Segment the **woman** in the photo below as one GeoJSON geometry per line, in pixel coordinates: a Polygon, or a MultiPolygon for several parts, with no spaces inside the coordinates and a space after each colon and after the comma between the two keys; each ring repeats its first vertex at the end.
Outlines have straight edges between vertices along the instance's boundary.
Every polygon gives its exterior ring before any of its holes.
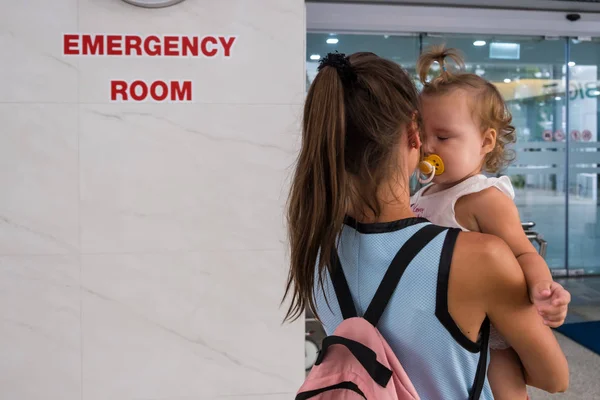
{"type": "MultiPolygon", "coordinates": [[[[285,319],[292,320],[300,317],[307,306],[320,319],[329,335],[343,319],[329,274],[341,265],[358,315],[364,313],[388,268],[404,243],[430,222],[414,216],[409,203],[409,179],[419,162],[421,145],[417,90],[406,72],[396,64],[370,53],[356,53],[347,58],[342,54],[330,54],[322,61],[317,75],[309,90],[304,110],[302,146],[289,197],[288,214],[291,266],[286,292],[293,299],[285,319]]],[[[568,385],[568,365],[556,339],[530,303],[523,273],[507,245],[499,239],[483,234],[445,230],[428,244],[413,251],[416,255],[405,270],[377,326],[400,360],[422,399],[493,399],[485,371],[490,320],[518,353],[530,384],[550,392],[565,391],[568,385]]]]}

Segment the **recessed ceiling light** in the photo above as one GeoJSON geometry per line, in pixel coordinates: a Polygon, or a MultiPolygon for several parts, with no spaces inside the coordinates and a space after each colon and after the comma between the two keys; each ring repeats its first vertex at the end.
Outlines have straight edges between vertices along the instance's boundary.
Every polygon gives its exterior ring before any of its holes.
{"type": "Polygon", "coordinates": [[[326,41],[326,43],[331,44],[336,44],[340,41],[339,40],[338,38],[328,38],[326,41]]]}
{"type": "Polygon", "coordinates": [[[484,46],[486,45],[486,41],[482,40],[477,40],[473,42],[473,45],[479,47],[484,46]]]}
{"type": "Polygon", "coordinates": [[[317,54],[314,54],[310,56],[310,59],[313,60],[318,60],[322,57],[321,56],[317,54]]]}
{"type": "Polygon", "coordinates": [[[511,81],[511,79],[507,78],[505,79],[504,80],[505,83],[510,83],[511,81]]]}
{"type": "Polygon", "coordinates": [[[573,67],[577,64],[573,61],[570,61],[568,64],[569,67],[573,67]]]}

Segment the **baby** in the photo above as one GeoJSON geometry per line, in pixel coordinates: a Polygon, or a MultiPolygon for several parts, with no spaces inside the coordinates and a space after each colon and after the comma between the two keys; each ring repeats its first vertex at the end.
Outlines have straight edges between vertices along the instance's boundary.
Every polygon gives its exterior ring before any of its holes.
{"type": "MultiPolygon", "coordinates": [[[[434,182],[415,193],[410,202],[416,216],[425,217],[434,224],[496,235],[508,244],[523,270],[527,282],[530,298],[547,326],[556,327],[562,325],[566,316],[570,295],[561,285],[553,281],[548,266],[525,235],[514,199],[514,192],[508,176],[497,178],[486,177],[482,172],[496,173],[511,161],[506,145],[515,141],[515,130],[511,123],[512,119],[499,92],[493,85],[477,75],[466,73],[451,73],[445,59],[451,59],[459,66],[465,65],[457,50],[434,47],[420,57],[417,66],[420,79],[424,85],[421,96],[422,110],[424,158],[420,165],[421,183],[434,182]],[[440,75],[427,83],[427,77],[434,62],[439,63],[440,75]]],[[[526,380],[517,354],[492,327],[490,342],[491,354],[488,376],[495,398],[512,400],[527,399],[526,384],[536,385],[526,380]]]]}

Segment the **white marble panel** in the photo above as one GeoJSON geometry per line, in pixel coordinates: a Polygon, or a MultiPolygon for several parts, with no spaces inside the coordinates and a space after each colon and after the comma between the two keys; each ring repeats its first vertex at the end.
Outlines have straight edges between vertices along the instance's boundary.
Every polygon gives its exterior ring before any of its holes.
{"type": "Polygon", "coordinates": [[[193,101],[198,103],[275,104],[299,104],[303,101],[306,82],[304,69],[305,59],[305,47],[304,2],[300,0],[259,0],[198,1],[190,0],[171,7],[160,9],[145,9],[132,6],[120,0],[80,0],[80,30],[81,34],[150,35],[237,36],[231,51],[231,57],[218,56],[214,57],[87,56],[77,57],[81,67],[81,101],[85,103],[110,103],[110,81],[114,79],[130,82],[141,79],[151,82],[158,80],[193,80],[193,101]]]}
{"type": "Polygon", "coordinates": [[[87,253],[108,252],[115,253],[172,250],[253,249],[269,250],[281,249],[284,236],[282,210],[287,195],[286,182],[291,174],[297,151],[300,111],[298,106],[184,105],[90,105],[81,107],[81,212],[82,252],[87,253]]]}
{"type": "Polygon", "coordinates": [[[0,398],[20,400],[81,400],[81,389],[80,270],[77,256],[0,256],[0,377],[0,398]]]}
{"type": "Polygon", "coordinates": [[[21,104],[0,104],[0,120],[4,124],[0,140],[0,185],[2,192],[0,199],[0,254],[14,255],[19,254],[56,254],[77,253],[79,237],[78,228],[78,155],[77,132],[77,105],[45,104],[41,105],[21,104]]]}
{"type": "Polygon", "coordinates": [[[203,399],[271,395],[291,393],[298,389],[303,378],[303,327],[301,323],[281,325],[284,309],[279,307],[286,274],[284,251],[237,251],[176,254],[172,253],[124,255],[88,255],[82,257],[83,315],[83,370],[84,400],[159,399],[203,399]]]}
{"type": "Polygon", "coordinates": [[[78,60],[63,57],[63,33],[77,32],[77,0],[22,0],[20,1],[3,1],[0,5],[0,53],[2,57],[0,64],[0,77],[2,77],[2,90],[0,90],[0,102],[45,102],[60,103],[77,101],[78,60]]]}

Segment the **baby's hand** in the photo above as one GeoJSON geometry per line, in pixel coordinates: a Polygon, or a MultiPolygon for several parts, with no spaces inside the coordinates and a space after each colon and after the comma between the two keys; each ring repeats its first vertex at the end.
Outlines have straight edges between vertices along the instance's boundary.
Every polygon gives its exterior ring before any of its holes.
{"type": "Polygon", "coordinates": [[[549,281],[545,281],[536,284],[531,293],[531,300],[544,320],[544,324],[553,328],[559,327],[563,324],[566,317],[568,306],[571,300],[571,294],[558,283],[549,281]]]}

